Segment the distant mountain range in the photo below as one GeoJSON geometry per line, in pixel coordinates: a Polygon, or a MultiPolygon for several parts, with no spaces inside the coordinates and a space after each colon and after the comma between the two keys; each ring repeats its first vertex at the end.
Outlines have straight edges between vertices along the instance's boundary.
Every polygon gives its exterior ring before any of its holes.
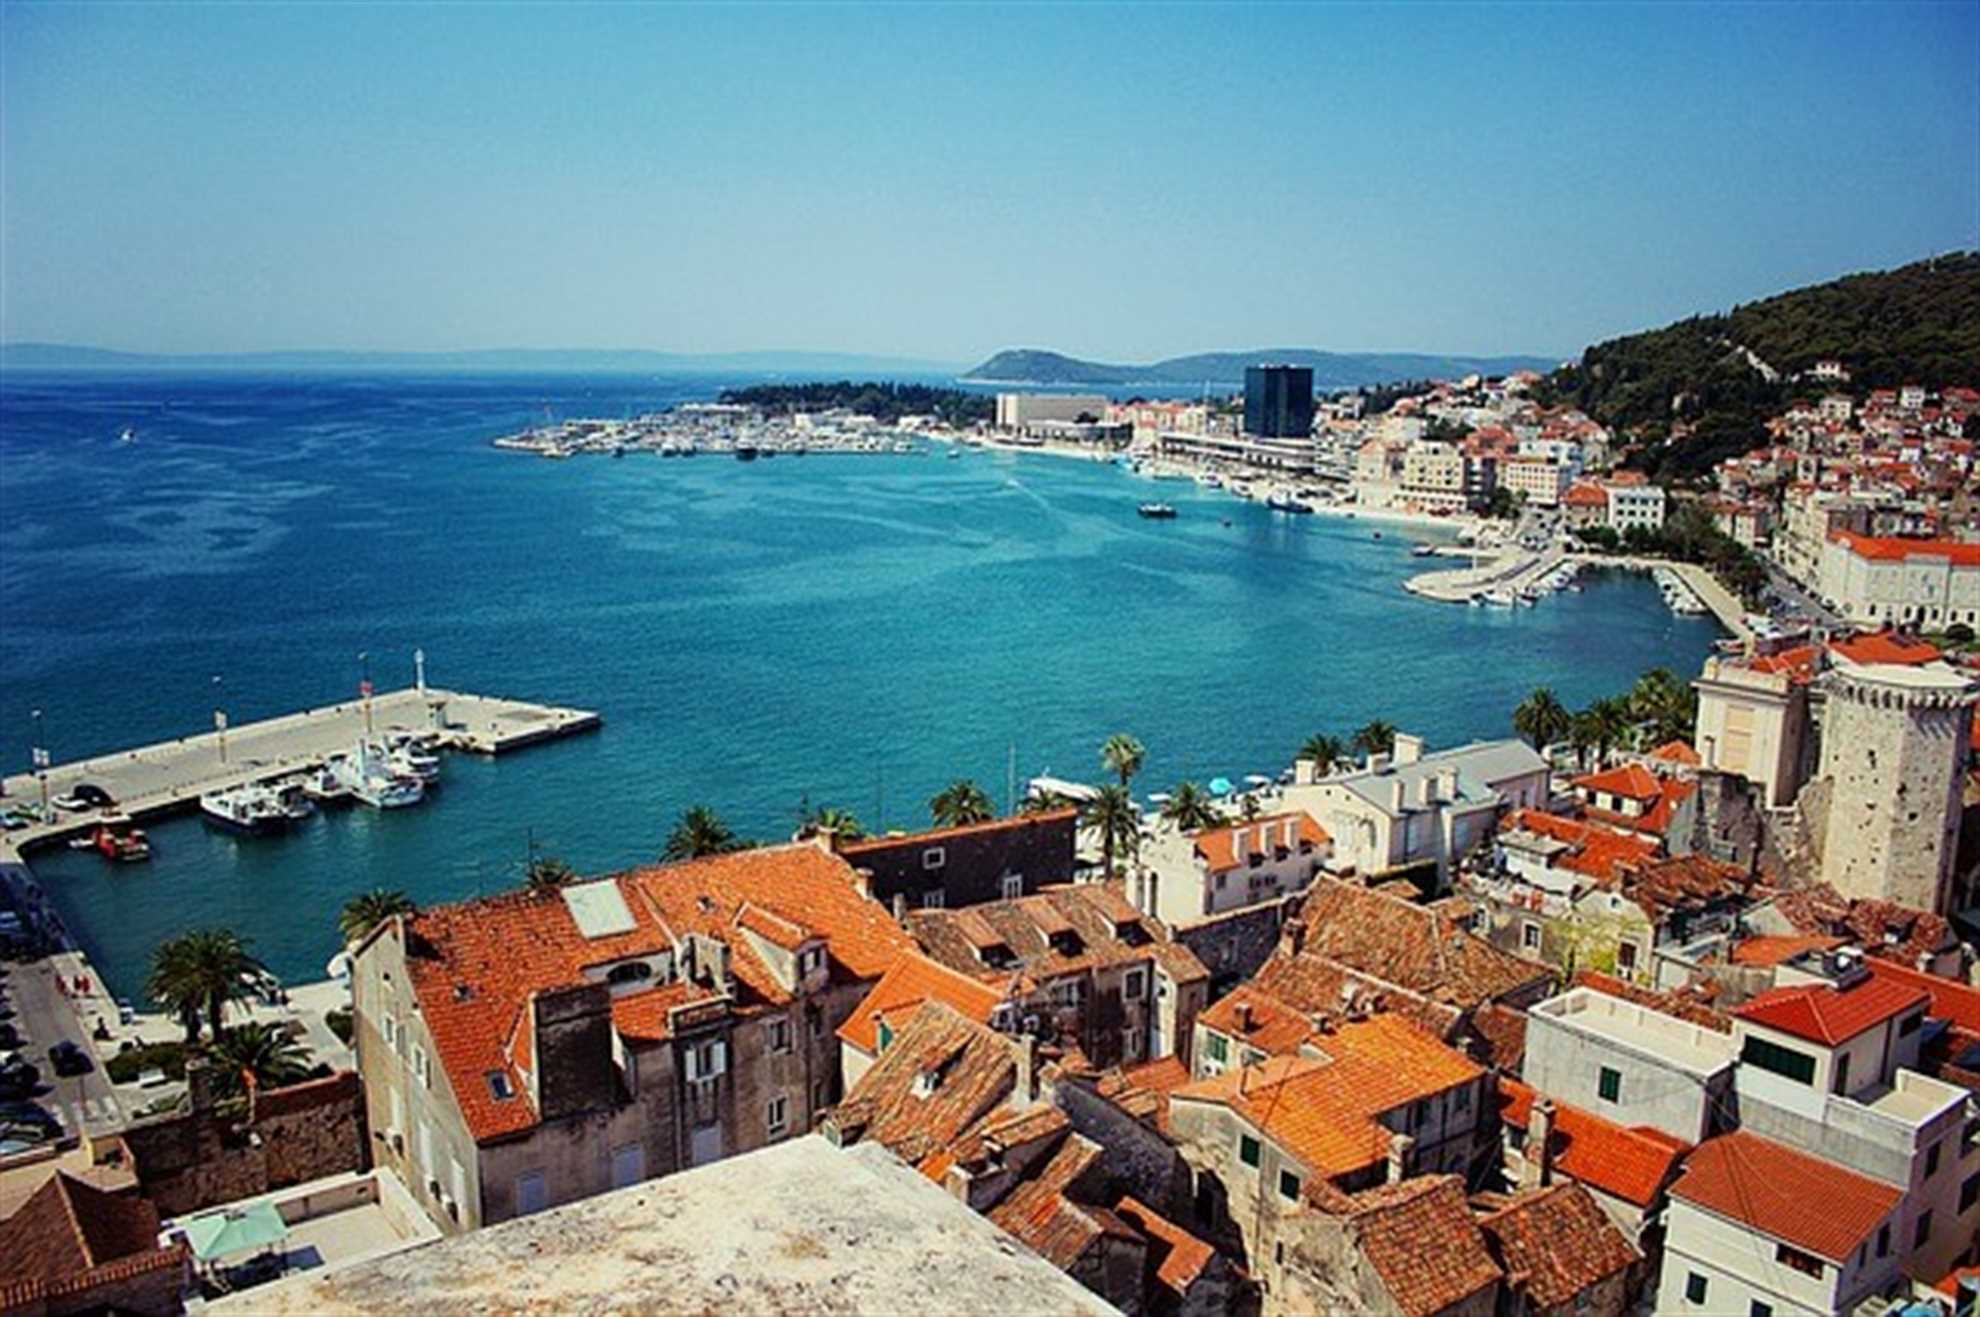
{"type": "Polygon", "coordinates": [[[1472,374],[1502,375],[1519,370],[1550,371],[1561,363],[1558,358],[1518,355],[1486,357],[1411,353],[1339,353],[1292,347],[1182,355],[1142,366],[1087,361],[1040,349],[1003,350],[959,377],[966,382],[1047,385],[1136,386],[1236,388],[1242,384],[1246,367],[1268,363],[1312,367],[1317,390],[1346,389],[1412,379],[1453,379],[1472,374]]]}
{"type": "Polygon", "coordinates": [[[887,356],[791,350],[768,350],[711,354],[672,353],[646,350],[502,349],[443,352],[397,352],[302,350],[243,353],[161,354],[124,352],[84,346],[29,342],[0,344],[0,370],[120,368],[448,370],[689,374],[712,373],[788,374],[815,377],[828,374],[902,374],[952,377],[959,363],[887,356]]]}

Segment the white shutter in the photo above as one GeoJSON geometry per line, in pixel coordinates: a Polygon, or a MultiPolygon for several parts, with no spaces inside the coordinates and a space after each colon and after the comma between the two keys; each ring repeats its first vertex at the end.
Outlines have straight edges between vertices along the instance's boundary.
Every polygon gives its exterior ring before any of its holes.
{"type": "Polygon", "coordinates": [[[710,1074],[718,1076],[726,1072],[726,1047],[723,1041],[718,1040],[712,1044],[711,1053],[710,1074]]]}
{"type": "Polygon", "coordinates": [[[688,1081],[692,1082],[699,1078],[698,1061],[698,1051],[696,1047],[691,1046],[685,1050],[685,1075],[688,1081]]]}

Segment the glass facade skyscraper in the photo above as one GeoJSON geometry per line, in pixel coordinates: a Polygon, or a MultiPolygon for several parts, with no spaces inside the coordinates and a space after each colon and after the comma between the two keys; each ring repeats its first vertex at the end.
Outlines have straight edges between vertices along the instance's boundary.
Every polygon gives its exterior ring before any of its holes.
{"type": "Polygon", "coordinates": [[[1311,368],[1281,365],[1247,367],[1245,382],[1244,431],[1249,435],[1273,438],[1303,438],[1310,435],[1314,417],[1313,373],[1311,368]]]}

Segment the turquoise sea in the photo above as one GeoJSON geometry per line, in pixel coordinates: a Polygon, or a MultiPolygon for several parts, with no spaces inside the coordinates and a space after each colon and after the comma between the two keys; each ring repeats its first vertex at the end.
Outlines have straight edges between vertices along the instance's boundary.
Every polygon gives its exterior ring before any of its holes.
{"type": "Polygon", "coordinates": [[[803,800],[846,806],[871,826],[922,826],[928,798],[954,777],[974,777],[1001,802],[1013,750],[1018,774],[1096,775],[1099,742],[1129,729],[1150,747],[1141,789],[1281,769],[1304,736],[1381,717],[1441,744],[1508,733],[1509,710],[1534,685],[1550,683],[1571,706],[1622,688],[1655,663],[1694,672],[1718,632],[1709,620],[1673,618],[1647,580],[1614,576],[1516,613],[1432,604],[1404,594],[1411,533],[1362,521],[1288,517],[1182,483],[1150,484],[1114,467],[1043,456],[811,456],[743,464],[722,457],[543,460],[491,450],[486,440],[544,414],[619,416],[713,393],[732,379],[635,377],[80,373],[0,377],[0,761],[24,771],[37,707],[58,761],[184,734],[210,726],[215,675],[236,723],[350,697],[366,650],[381,688],[411,684],[413,648],[424,646],[435,685],[599,709],[603,731],[491,762],[451,756],[441,792],[417,811],[329,814],[287,839],[237,840],[187,818],[154,826],[155,862],[116,869],[85,853],[42,852],[34,866],[115,989],[134,995],[150,948],[166,934],[207,922],[234,925],[284,978],[318,978],[335,947],[334,913],[348,894],[382,884],[434,903],[515,883],[530,841],[589,872],[651,860],[681,808],[705,801],[752,837],[788,835],[803,800]],[[1174,522],[1139,520],[1135,503],[1158,495],[1181,508],[1174,522]]]}

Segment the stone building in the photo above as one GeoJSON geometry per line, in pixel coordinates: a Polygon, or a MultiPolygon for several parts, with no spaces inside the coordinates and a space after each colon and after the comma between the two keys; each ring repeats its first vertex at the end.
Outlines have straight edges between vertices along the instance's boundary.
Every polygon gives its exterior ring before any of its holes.
{"type": "Polygon", "coordinates": [[[1845,896],[1878,898],[1919,909],[1944,912],[1953,898],[1952,882],[1963,803],[1962,794],[1977,690],[1969,680],[1948,668],[1874,665],[1832,671],[1828,678],[1826,723],[1822,740],[1821,775],[1830,782],[1828,817],[1823,833],[1821,878],[1845,896]]]}
{"type": "Polygon", "coordinates": [[[1034,894],[1044,886],[1067,883],[1073,878],[1078,810],[1067,808],[912,834],[847,841],[831,840],[832,848],[862,875],[869,895],[890,908],[962,907],[1034,894]]]}
{"type": "Polygon", "coordinates": [[[395,1172],[443,1231],[462,1232],[804,1134],[839,1095],[839,1028],[909,941],[884,908],[860,895],[852,868],[821,846],[795,843],[647,869],[549,891],[520,891],[398,917],[380,926],[354,951],[355,1036],[376,1160],[395,1172]]]}

